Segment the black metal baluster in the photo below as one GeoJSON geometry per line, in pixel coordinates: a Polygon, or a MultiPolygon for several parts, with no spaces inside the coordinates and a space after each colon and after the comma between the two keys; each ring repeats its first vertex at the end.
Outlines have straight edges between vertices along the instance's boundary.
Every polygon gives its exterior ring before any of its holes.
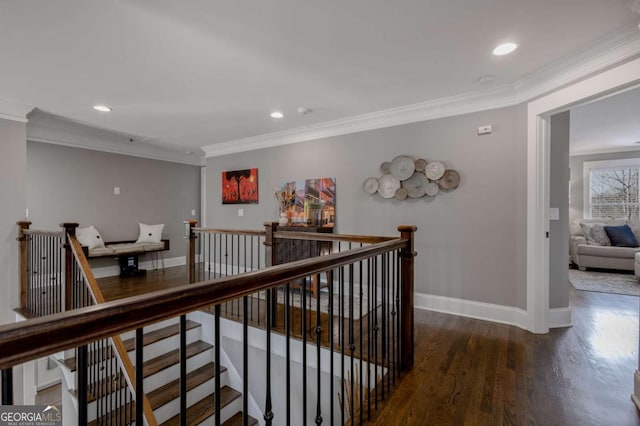
{"type": "Polygon", "coordinates": [[[345,421],[345,410],[347,402],[345,391],[345,351],[344,318],[345,313],[344,310],[344,265],[339,270],[339,294],[338,298],[339,302],[339,336],[341,360],[341,372],[340,381],[342,401],[341,414],[341,424],[344,425],[345,421]]]}
{"type": "Polygon", "coordinates": [[[382,270],[381,283],[382,313],[381,318],[382,316],[381,345],[381,350],[382,354],[381,365],[382,374],[381,381],[381,397],[384,401],[385,395],[385,376],[384,372],[385,360],[385,352],[386,330],[386,300],[385,296],[386,294],[385,289],[387,286],[387,268],[386,255],[381,255],[382,270]]]}
{"type": "Polygon", "coordinates": [[[286,282],[285,319],[286,341],[286,425],[290,426],[291,414],[291,401],[290,403],[291,394],[290,390],[291,386],[291,376],[290,365],[291,361],[290,354],[290,338],[291,334],[290,313],[290,282],[286,282]]]}
{"type": "MultiPolygon", "coordinates": [[[[321,337],[322,333],[321,314],[320,293],[318,288],[318,293],[316,299],[316,363],[317,361],[316,372],[317,387],[316,398],[316,414],[315,421],[316,425],[320,425],[323,421],[321,413],[321,346],[322,342],[321,337]]],[[[318,283],[320,283],[320,272],[317,276],[318,283]]]]}
{"type": "Polygon", "coordinates": [[[248,340],[248,296],[244,296],[243,299],[243,418],[242,416],[243,426],[248,426],[248,378],[249,374],[248,369],[248,353],[249,349],[248,340]]]}
{"type": "Polygon", "coordinates": [[[396,356],[397,366],[396,366],[398,377],[400,377],[400,355],[401,346],[400,342],[401,338],[400,327],[401,323],[400,318],[400,284],[402,281],[402,274],[400,264],[401,260],[401,251],[397,250],[396,254],[397,268],[397,279],[395,284],[396,288],[396,304],[395,309],[397,314],[396,327],[396,356]]]}
{"type": "Polygon", "coordinates": [[[334,309],[333,302],[334,304],[334,270],[330,270],[329,275],[329,331],[330,353],[330,390],[329,394],[330,396],[330,408],[329,412],[330,420],[330,425],[334,425],[334,400],[334,383],[335,379],[334,362],[334,317],[333,313],[334,309]]]}
{"type": "MultiPolygon", "coordinates": [[[[364,302],[363,297],[363,287],[364,283],[363,274],[363,261],[359,261],[359,298],[360,302],[359,331],[359,389],[360,400],[359,421],[360,425],[363,423],[364,409],[363,400],[364,396],[363,387],[363,365],[362,361],[363,357],[363,305],[364,302]]],[[[362,248],[364,244],[360,243],[360,248],[362,248]]]]}
{"type": "MultiPolygon", "coordinates": [[[[349,339],[350,361],[350,377],[351,375],[350,383],[351,389],[350,391],[352,399],[350,405],[350,419],[352,423],[355,421],[355,402],[353,399],[355,396],[355,389],[354,352],[355,348],[354,335],[354,326],[353,322],[354,310],[354,266],[352,262],[349,266],[349,339]]],[[[349,249],[351,249],[351,244],[349,244],[349,249]]]]}
{"type": "MultiPolygon", "coordinates": [[[[136,397],[135,412],[136,425],[144,426],[143,407],[144,388],[143,365],[143,329],[141,328],[136,329],[135,342],[136,347],[135,362],[135,381],[136,385],[135,392],[136,397]]],[[[120,378],[118,375],[118,384],[120,384],[120,378]]]]}
{"type": "Polygon", "coordinates": [[[377,340],[378,336],[378,314],[377,301],[378,303],[377,294],[378,272],[378,259],[377,255],[374,259],[373,280],[373,298],[375,307],[373,311],[374,315],[373,322],[373,337],[374,369],[375,403],[375,409],[378,410],[378,344],[377,340]]]}
{"type": "Polygon", "coordinates": [[[10,368],[2,369],[2,399],[1,401],[2,405],[13,405],[13,374],[12,367],[8,367],[10,368]]]}
{"type": "Polygon", "coordinates": [[[270,290],[266,290],[266,309],[265,315],[266,337],[266,395],[264,419],[266,423],[266,426],[271,426],[274,416],[272,411],[271,390],[271,312],[272,308],[271,303],[271,299],[272,295],[270,290]]]}
{"type": "Polygon", "coordinates": [[[215,326],[214,348],[215,358],[215,392],[214,396],[215,402],[215,426],[220,426],[221,420],[221,377],[220,355],[221,347],[220,324],[220,306],[219,304],[215,306],[215,316],[214,314],[215,326]]]}
{"type": "Polygon", "coordinates": [[[302,377],[303,387],[302,391],[303,411],[303,425],[307,425],[307,349],[306,345],[307,341],[306,329],[307,331],[306,316],[306,299],[307,293],[306,276],[303,282],[303,287],[301,287],[302,296],[301,300],[302,310],[302,335],[303,339],[302,352],[302,377]]]}
{"type": "Polygon", "coordinates": [[[391,320],[391,327],[392,333],[391,342],[391,351],[392,359],[391,364],[393,367],[392,379],[394,387],[396,383],[396,367],[397,363],[396,350],[396,339],[397,335],[396,324],[397,324],[396,299],[397,295],[395,291],[396,287],[397,277],[397,257],[396,252],[393,252],[392,261],[393,267],[391,289],[391,301],[392,305],[391,320]]]}
{"type": "Polygon", "coordinates": [[[180,408],[179,417],[181,426],[186,426],[187,422],[187,360],[188,362],[187,353],[187,338],[186,315],[181,315],[179,319],[179,372],[180,376],[179,379],[179,397],[180,399],[179,404],[180,408]]]}
{"type": "MultiPolygon", "coordinates": [[[[250,266],[252,272],[254,269],[254,237],[252,234],[250,237],[250,266]]],[[[251,313],[250,318],[251,322],[254,322],[254,305],[253,301],[254,297],[252,294],[251,298],[251,302],[250,307],[251,313]]],[[[258,301],[259,299],[259,292],[257,293],[253,293],[258,296],[258,301]]],[[[259,317],[259,309],[258,311],[258,319],[259,317]]],[[[259,303],[258,305],[258,310],[259,308],[259,303]]]]}
{"type": "Polygon", "coordinates": [[[77,383],[78,411],[78,425],[87,425],[87,409],[88,405],[87,400],[87,346],[84,345],[77,348],[77,383]]]}
{"type": "MultiPolygon", "coordinates": [[[[372,266],[371,258],[367,258],[367,263],[367,418],[369,422],[371,419],[371,406],[370,402],[371,386],[371,351],[373,339],[372,338],[372,323],[371,319],[372,315],[371,305],[372,299],[372,266]]],[[[373,306],[376,306],[375,301],[373,306]]]]}

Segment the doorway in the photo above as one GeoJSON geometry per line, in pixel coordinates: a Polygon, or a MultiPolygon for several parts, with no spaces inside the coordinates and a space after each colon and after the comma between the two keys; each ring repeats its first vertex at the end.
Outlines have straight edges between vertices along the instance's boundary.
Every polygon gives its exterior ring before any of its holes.
{"type": "Polygon", "coordinates": [[[527,170],[528,174],[527,187],[527,307],[528,329],[535,333],[547,333],[550,327],[560,323],[570,323],[570,309],[551,319],[549,305],[549,258],[550,250],[548,237],[550,218],[550,193],[549,189],[550,175],[550,121],[553,114],[565,111],[573,106],[603,98],[612,94],[637,86],[640,81],[640,59],[636,59],[592,77],[588,78],[529,103],[527,111],[527,170]]]}

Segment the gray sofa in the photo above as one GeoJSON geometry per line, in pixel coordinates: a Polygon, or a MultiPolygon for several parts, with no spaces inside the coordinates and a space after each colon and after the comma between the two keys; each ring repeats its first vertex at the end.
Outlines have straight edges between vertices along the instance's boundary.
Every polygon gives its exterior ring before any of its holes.
{"type": "Polygon", "coordinates": [[[595,219],[584,219],[572,223],[569,247],[571,261],[581,270],[588,268],[597,268],[636,271],[636,253],[640,253],[640,247],[628,248],[630,247],[617,247],[598,243],[591,238],[588,239],[584,232],[585,228],[583,224],[587,225],[587,230],[595,224],[613,225],[611,226],[628,224],[638,239],[640,241],[640,221],[611,220],[595,219]]]}

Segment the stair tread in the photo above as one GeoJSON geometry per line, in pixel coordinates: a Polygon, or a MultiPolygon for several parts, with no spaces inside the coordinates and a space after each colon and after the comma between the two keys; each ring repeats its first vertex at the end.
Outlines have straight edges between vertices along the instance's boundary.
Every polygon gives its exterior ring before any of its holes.
{"type": "MultiPolygon", "coordinates": [[[[187,409],[187,425],[196,425],[202,422],[215,413],[215,407],[214,396],[212,393],[187,409]]],[[[225,386],[220,389],[221,395],[221,407],[224,407],[241,396],[241,393],[227,386],[225,386]]],[[[176,415],[162,424],[162,426],[172,426],[180,424],[180,416],[176,415]]]]}
{"type": "MultiPolygon", "coordinates": [[[[147,394],[148,399],[151,406],[154,410],[166,404],[179,397],[180,393],[180,380],[178,378],[152,391],[147,394]]],[[[187,374],[187,391],[191,390],[215,377],[215,364],[211,362],[187,374]]],[[[221,373],[226,371],[226,367],[221,367],[221,373]]]]}
{"type": "MultiPolygon", "coordinates": [[[[173,365],[179,363],[179,349],[175,349],[157,357],[147,361],[144,364],[143,374],[145,378],[173,365]]],[[[189,358],[213,347],[212,345],[202,341],[197,341],[187,345],[187,357],[189,358]]],[[[76,357],[72,357],[59,361],[73,372],[76,371],[76,357]]]]}
{"type": "MultiPolygon", "coordinates": [[[[174,365],[179,363],[179,349],[176,349],[169,351],[164,354],[145,362],[143,368],[143,375],[145,378],[174,365]]],[[[200,340],[189,344],[186,346],[187,358],[190,358],[214,347],[210,344],[200,340]]]]}
{"type": "MultiPolygon", "coordinates": [[[[233,416],[222,424],[222,426],[242,426],[243,424],[243,412],[240,411],[233,416]]],[[[252,416],[248,416],[248,425],[253,426],[257,425],[258,421],[254,418],[252,416]]]]}
{"type": "MultiPolygon", "coordinates": [[[[94,401],[98,398],[102,397],[121,389],[127,387],[125,378],[123,374],[115,374],[109,378],[105,378],[99,381],[92,389],[91,385],[88,386],[87,397],[87,402],[89,403],[94,401]],[[97,392],[93,391],[97,390],[97,392]]],[[[69,390],[69,392],[75,397],[77,397],[77,389],[69,390]]]]}
{"type": "MultiPolygon", "coordinates": [[[[146,346],[179,334],[179,322],[144,334],[143,337],[143,345],[146,346]]],[[[128,352],[135,350],[135,337],[132,337],[123,341],[125,348],[128,352]]],[[[191,320],[186,320],[186,327],[187,331],[201,326],[201,324],[191,320]]]]}

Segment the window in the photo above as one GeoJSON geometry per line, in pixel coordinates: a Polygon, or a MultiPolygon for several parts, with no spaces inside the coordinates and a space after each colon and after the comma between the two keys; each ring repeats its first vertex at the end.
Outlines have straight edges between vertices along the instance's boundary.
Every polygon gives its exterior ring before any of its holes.
{"type": "Polygon", "coordinates": [[[616,160],[592,162],[585,162],[584,167],[586,188],[585,189],[585,217],[597,218],[639,220],[640,216],[640,159],[629,159],[625,160],[616,160]]]}

